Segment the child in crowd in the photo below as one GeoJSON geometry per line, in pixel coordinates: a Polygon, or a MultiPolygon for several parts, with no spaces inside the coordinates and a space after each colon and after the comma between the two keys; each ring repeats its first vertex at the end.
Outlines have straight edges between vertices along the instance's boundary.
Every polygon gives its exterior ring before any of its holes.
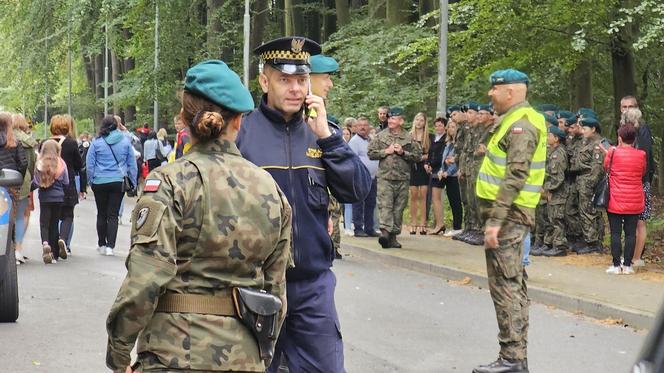
{"type": "Polygon", "coordinates": [[[66,164],[60,156],[61,147],[59,143],[53,140],[46,140],[42,145],[36,163],[33,182],[33,187],[39,189],[40,214],[40,231],[43,247],[43,260],[45,264],[56,263],[58,258],[67,259],[65,241],[59,237],[59,231],[58,227],[60,212],[65,196],[64,189],[69,183],[69,179],[66,164]]]}

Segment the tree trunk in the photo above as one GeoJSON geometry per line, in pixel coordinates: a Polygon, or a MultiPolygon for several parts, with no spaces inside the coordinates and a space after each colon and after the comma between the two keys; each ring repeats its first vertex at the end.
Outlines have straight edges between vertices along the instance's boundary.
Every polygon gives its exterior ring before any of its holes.
{"type": "Polygon", "coordinates": [[[220,37],[222,30],[223,32],[221,23],[219,19],[219,10],[224,4],[224,0],[207,0],[207,49],[211,57],[221,59],[228,62],[231,53],[228,48],[223,47],[224,44],[220,37]]]}
{"type": "MultiPolygon", "coordinates": [[[[113,49],[111,51],[111,70],[112,86],[112,90],[114,94],[118,93],[117,87],[117,83],[119,79],[120,70],[119,65],[120,65],[116,54],[113,49]]],[[[118,105],[116,104],[115,100],[111,101],[114,115],[119,115],[120,109],[118,105]]]]}
{"type": "MultiPolygon", "coordinates": [[[[656,177],[657,183],[657,189],[659,196],[664,195],[664,158],[664,141],[660,146],[660,155],[657,169],[658,168],[656,177]]],[[[664,129],[663,127],[660,139],[661,138],[664,139],[664,129]]]]}
{"type": "Polygon", "coordinates": [[[344,26],[350,22],[349,4],[348,0],[335,0],[336,11],[337,21],[337,27],[340,28],[344,26]]]}
{"type": "Polygon", "coordinates": [[[84,65],[86,78],[90,92],[91,94],[96,95],[96,87],[94,62],[94,58],[89,55],[83,55],[82,58],[84,65]]]}
{"type": "Polygon", "coordinates": [[[278,34],[281,35],[286,35],[285,30],[285,0],[274,0],[274,8],[272,13],[272,17],[274,22],[277,26],[278,34]]]}
{"type": "Polygon", "coordinates": [[[573,109],[575,111],[582,107],[593,108],[592,70],[592,63],[588,58],[578,64],[572,75],[572,80],[574,96],[573,109]]]}
{"type": "Polygon", "coordinates": [[[335,11],[335,0],[324,0],[325,9],[325,13],[323,17],[323,34],[321,38],[321,42],[326,42],[330,37],[333,33],[337,31],[337,15],[335,11]]]}
{"type": "Polygon", "coordinates": [[[312,11],[307,11],[304,15],[304,21],[306,21],[306,31],[304,35],[317,42],[322,44],[321,35],[321,26],[320,24],[321,14],[317,9],[312,11]]]}
{"type": "Polygon", "coordinates": [[[616,34],[616,36],[611,42],[611,55],[612,65],[613,87],[614,109],[614,115],[616,126],[619,123],[620,113],[619,107],[621,98],[628,95],[636,95],[635,68],[633,52],[622,38],[616,34]]]}
{"type": "Polygon", "coordinates": [[[387,0],[370,0],[368,1],[369,9],[369,14],[370,18],[379,19],[385,19],[386,15],[386,4],[385,4],[387,0]]]}
{"type": "MultiPolygon", "coordinates": [[[[135,122],[136,114],[136,109],[135,105],[128,105],[125,109],[124,123],[131,123],[135,122]]],[[[126,73],[134,69],[135,66],[135,62],[133,58],[130,57],[123,60],[123,72],[126,73]]]]}
{"type": "MultiPolygon", "coordinates": [[[[419,7],[418,5],[419,16],[421,17],[435,10],[434,0],[419,0],[419,7]]],[[[427,22],[427,26],[434,26],[436,23],[434,18],[430,18],[427,22]]]]}
{"type": "Polygon", "coordinates": [[[398,0],[387,0],[386,9],[386,16],[388,25],[393,26],[406,23],[409,19],[410,15],[410,5],[408,1],[398,0]]]}
{"type": "MultiPolygon", "coordinates": [[[[256,0],[253,5],[254,7],[253,11],[255,15],[252,18],[252,29],[250,43],[250,49],[252,50],[262,44],[265,27],[268,19],[268,0],[256,0]]],[[[250,81],[256,78],[258,74],[258,64],[250,62],[249,73],[249,79],[250,81]]]]}
{"type": "Polygon", "coordinates": [[[361,8],[365,3],[366,5],[366,1],[360,0],[351,0],[351,9],[353,10],[357,10],[361,8]]]}
{"type": "Polygon", "coordinates": [[[285,35],[288,36],[303,36],[303,24],[304,26],[302,10],[297,6],[301,4],[301,0],[284,0],[284,13],[285,35]]]}

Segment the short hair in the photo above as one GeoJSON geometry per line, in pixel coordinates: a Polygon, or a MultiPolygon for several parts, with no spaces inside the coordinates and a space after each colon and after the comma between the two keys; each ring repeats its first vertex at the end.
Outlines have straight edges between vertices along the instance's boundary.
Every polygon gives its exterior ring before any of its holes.
{"type": "Polygon", "coordinates": [[[389,107],[387,106],[381,106],[377,109],[380,110],[384,110],[389,111],[389,107]]]}
{"type": "Polygon", "coordinates": [[[439,122],[443,123],[443,125],[447,125],[447,119],[446,121],[445,117],[439,117],[441,116],[437,117],[433,120],[434,127],[435,125],[435,124],[439,122]]]}
{"type": "Polygon", "coordinates": [[[629,123],[622,126],[618,129],[618,136],[622,139],[623,143],[629,144],[633,144],[635,140],[636,136],[636,129],[634,125],[630,123],[629,123]]]}
{"type": "Polygon", "coordinates": [[[365,115],[360,115],[357,119],[357,121],[365,121],[369,122],[369,118],[365,115]]]}
{"type": "Polygon", "coordinates": [[[21,114],[20,113],[18,114],[14,114],[12,115],[13,125],[13,129],[18,129],[22,131],[26,132],[29,130],[29,126],[27,121],[25,117],[21,114]]]}
{"type": "Polygon", "coordinates": [[[622,113],[621,116],[620,124],[623,125],[627,124],[631,124],[638,127],[639,124],[642,118],[642,112],[637,108],[629,108],[622,113]]]}
{"type": "Polygon", "coordinates": [[[72,118],[65,115],[56,115],[51,118],[50,123],[50,131],[52,135],[57,136],[59,135],[64,136],[68,136],[70,132],[71,127],[72,127],[70,122],[72,118]]]}
{"type": "Polygon", "coordinates": [[[348,117],[344,119],[344,127],[350,127],[354,125],[357,121],[355,118],[351,117],[348,117]]]}
{"type": "Polygon", "coordinates": [[[629,100],[634,100],[636,103],[638,108],[639,105],[638,101],[636,97],[632,95],[628,95],[623,97],[622,97],[620,101],[629,100]]]}

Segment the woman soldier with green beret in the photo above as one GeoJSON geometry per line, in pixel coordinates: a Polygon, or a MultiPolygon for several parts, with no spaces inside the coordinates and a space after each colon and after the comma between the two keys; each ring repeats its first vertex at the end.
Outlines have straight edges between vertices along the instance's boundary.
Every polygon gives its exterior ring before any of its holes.
{"type": "Polygon", "coordinates": [[[290,258],[291,210],[285,197],[269,174],[242,158],[235,144],[242,113],[254,109],[253,99],[236,74],[220,61],[204,61],[188,70],[186,75],[180,115],[191,137],[192,149],[173,163],[154,169],[146,179],[143,194],[134,209],[130,252],[126,262],[128,271],[107,320],[108,344],[106,363],[114,372],[199,372],[263,372],[270,361],[265,347],[242,320],[256,316],[250,312],[253,306],[252,300],[272,308],[272,318],[261,316],[270,339],[275,340],[285,313],[285,271],[290,258]],[[130,353],[137,339],[137,361],[130,367],[130,353]]]}

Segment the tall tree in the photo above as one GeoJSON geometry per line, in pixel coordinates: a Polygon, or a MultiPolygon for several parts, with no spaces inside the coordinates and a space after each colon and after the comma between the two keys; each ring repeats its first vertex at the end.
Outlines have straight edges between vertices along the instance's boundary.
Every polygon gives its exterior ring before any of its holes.
{"type": "Polygon", "coordinates": [[[350,15],[349,4],[348,0],[335,0],[336,9],[337,23],[338,28],[342,27],[349,23],[350,19],[350,15]]]}
{"type": "Polygon", "coordinates": [[[368,0],[369,13],[369,17],[375,19],[384,19],[386,16],[386,0],[368,0]]]}
{"type": "Polygon", "coordinates": [[[410,17],[411,5],[408,1],[400,0],[387,0],[386,5],[386,15],[388,24],[393,26],[407,23],[410,17]]]}

